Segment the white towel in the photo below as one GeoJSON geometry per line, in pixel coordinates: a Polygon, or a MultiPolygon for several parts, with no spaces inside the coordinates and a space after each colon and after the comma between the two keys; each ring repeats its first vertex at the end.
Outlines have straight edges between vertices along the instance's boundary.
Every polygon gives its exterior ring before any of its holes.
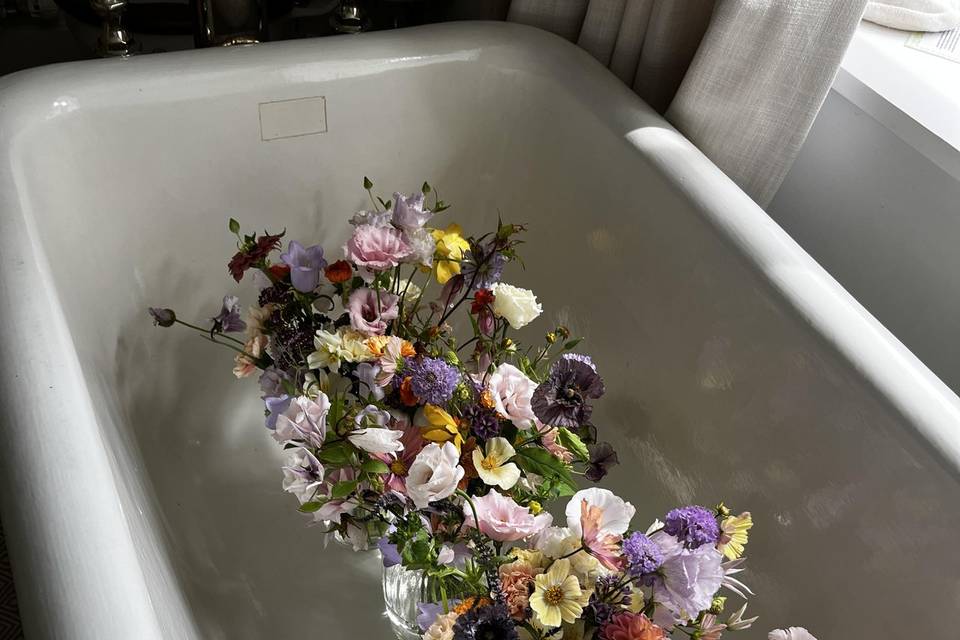
{"type": "Polygon", "coordinates": [[[888,27],[910,31],[934,32],[951,30],[960,27],[960,0],[886,0],[868,2],[863,19],[888,27]]]}

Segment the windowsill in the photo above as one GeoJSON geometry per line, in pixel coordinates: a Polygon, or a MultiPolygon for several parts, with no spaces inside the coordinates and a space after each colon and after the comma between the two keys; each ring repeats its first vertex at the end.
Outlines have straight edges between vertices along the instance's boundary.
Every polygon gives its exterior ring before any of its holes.
{"type": "Polygon", "coordinates": [[[960,180],[960,63],[908,47],[904,44],[912,34],[861,21],[842,63],[834,87],[838,93],[886,126],[899,137],[960,180]]]}

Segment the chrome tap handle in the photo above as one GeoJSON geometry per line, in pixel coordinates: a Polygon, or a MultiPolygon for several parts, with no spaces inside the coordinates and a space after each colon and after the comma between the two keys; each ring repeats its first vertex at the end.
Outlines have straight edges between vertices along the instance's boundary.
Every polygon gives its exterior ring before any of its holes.
{"type": "Polygon", "coordinates": [[[103,20],[102,32],[97,40],[97,54],[103,57],[125,57],[135,53],[135,43],[130,33],[122,27],[122,17],[127,5],[127,0],[90,0],[91,7],[103,20]]]}

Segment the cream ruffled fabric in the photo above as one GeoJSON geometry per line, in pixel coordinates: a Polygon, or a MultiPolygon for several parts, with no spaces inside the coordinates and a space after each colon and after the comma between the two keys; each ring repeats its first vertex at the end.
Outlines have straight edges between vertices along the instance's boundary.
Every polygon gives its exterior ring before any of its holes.
{"type": "Polygon", "coordinates": [[[868,2],[863,19],[896,29],[912,31],[944,31],[960,28],[960,0],[887,0],[868,2]]]}

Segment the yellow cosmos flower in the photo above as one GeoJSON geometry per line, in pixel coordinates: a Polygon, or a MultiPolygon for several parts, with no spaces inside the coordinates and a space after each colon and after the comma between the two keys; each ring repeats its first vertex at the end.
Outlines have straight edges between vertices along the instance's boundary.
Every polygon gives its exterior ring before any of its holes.
{"type": "Polygon", "coordinates": [[[451,415],[439,407],[427,403],[423,409],[421,423],[425,420],[426,424],[417,424],[421,429],[421,436],[428,441],[439,443],[451,442],[460,450],[464,440],[456,421],[451,415]]]}
{"type": "Polygon", "coordinates": [[[520,478],[520,470],[516,464],[508,461],[514,456],[516,452],[507,439],[500,437],[493,437],[486,443],[486,453],[481,452],[479,447],[473,450],[472,458],[476,471],[485,484],[499,486],[506,491],[512,488],[520,478]]]}
{"type": "Polygon", "coordinates": [[[718,548],[727,559],[733,560],[742,556],[744,548],[748,541],[748,532],[753,526],[752,518],[750,512],[745,512],[737,516],[731,516],[723,520],[721,524],[721,533],[718,548]]]}
{"type": "Polygon", "coordinates": [[[583,614],[583,594],[578,579],[570,573],[570,562],[565,559],[559,559],[552,564],[548,571],[535,577],[535,592],[530,596],[529,603],[540,623],[547,627],[559,627],[562,622],[573,623],[583,614]]]}
{"type": "Polygon", "coordinates": [[[461,236],[462,228],[456,224],[451,224],[444,230],[436,229],[431,232],[436,244],[435,254],[436,262],[435,266],[437,283],[444,284],[451,278],[461,272],[460,262],[469,248],[469,243],[461,236]]]}

